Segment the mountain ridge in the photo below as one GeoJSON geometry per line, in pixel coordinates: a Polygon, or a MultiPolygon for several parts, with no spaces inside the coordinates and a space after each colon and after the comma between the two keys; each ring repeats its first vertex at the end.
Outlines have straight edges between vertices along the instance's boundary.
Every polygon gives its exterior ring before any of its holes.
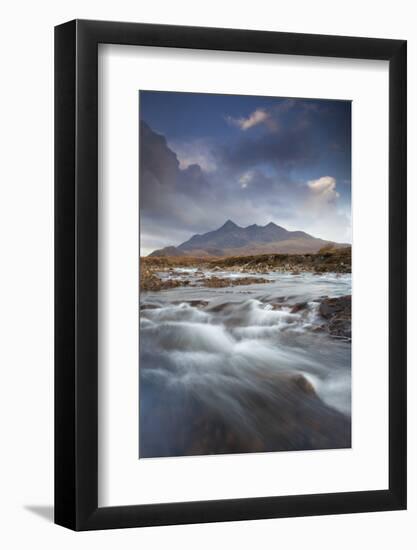
{"type": "Polygon", "coordinates": [[[177,246],[170,246],[153,251],[149,256],[194,256],[198,257],[213,256],[241,256],[270,253],[315,253],[322,247],[330,245],[340,247],[351,246],[346,243],[338,243],[317,238],[303,231],[289,231],[283,227],[271,222],[263,226],[255,224],[244,227],[239,226],[229,219],[217,229],[201,234],[196,234],[177,246]]]}

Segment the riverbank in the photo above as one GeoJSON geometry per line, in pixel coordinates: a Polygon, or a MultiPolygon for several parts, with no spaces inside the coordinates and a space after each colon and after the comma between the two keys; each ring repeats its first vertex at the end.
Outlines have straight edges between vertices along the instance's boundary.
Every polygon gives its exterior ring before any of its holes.
{"type": "Polygon", "coordinates": [[[326,248],[315,254],[273,254],[250,256],[224,257],[215,258],[171,257],[142,257],[140,263],[140,290],[150,291],[165,290],[181,286],[186,286],[192,283],[191,279],[183,275],[190,273],[201,275],[198,281],[201,286],[229,286],[271,282],[267,277],[258,277],[256,281],[251,277],[220,278],[217,273],[221,272],[251,275],[266,275],[270,273],[288,273],[296,275],[304,272],[317,274],[328,273],[344,274],[351,273],[351,248],[342,248],[338,249],[326,248]]]}

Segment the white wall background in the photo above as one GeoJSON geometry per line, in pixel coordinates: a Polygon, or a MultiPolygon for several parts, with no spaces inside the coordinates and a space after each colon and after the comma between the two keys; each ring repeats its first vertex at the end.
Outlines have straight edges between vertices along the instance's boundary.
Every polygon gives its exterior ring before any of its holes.
{"type": "Polygon", "coordinates": [[[2,157],[0,164],[0,336],[0,426],[0,544],[7,549],[34,547],[48,549],[89,548],[93,545],[102,548],[182,548],[246,548],[274,546],[289,549],[314,548],[343,550],[368,545],[380,549],[396,547],[410,549],[416,547],[417,497],[417,408],[416,285],[411,284],[409,293],[409,511],[400,512],[245,522],[221,524],[166,527],[76,534],[52,524],[53,472],[53,108],[53,26],[70,19],[80,18],[261,29],[299,32],[401,38],[408,40],[409,64],[409,280],[415,282],[417,275],[416,156],[417,28],[413,2],[405,0],[393,2],[315,0],[280,3],[275,0],[194,2],[185,0],[141,2],[126,0],[39,0],[35,2],[17,0],[2,7],[1,46],[0,128],[2,157]]]}

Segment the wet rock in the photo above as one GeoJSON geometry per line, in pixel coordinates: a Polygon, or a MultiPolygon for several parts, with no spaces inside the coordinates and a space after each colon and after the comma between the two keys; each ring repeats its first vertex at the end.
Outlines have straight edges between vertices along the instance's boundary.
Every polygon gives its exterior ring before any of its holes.
{"type": "Polygon", "coordinates": [[[290,312],[293,313],[297,313],[307,308],[308,304],[307,302],[299,302],[301,303],[296,303],[292,308],[290,312]]]}
{"type": "Polygon", "coordinates": [[[268,283],[272,281],[270,280],[259,277],[253,277],[231,278],[221,278],[213,276],[203,279],[199,279],[197,282],[201,284],[210,288],[221,288],[225,287],[255,284],[268,283]]]}
{"type": "Polygon", "coordinates": [[[313,385],[305,376],[301,374],[296,374],[292,379],[293,382],[296,387],[304,393],[311,396],[316,395],[316,393],[315,389],[313,385]]]}
{"type": "Polygon", "coordinates": [[[346,317],[350,318],[351,314],[351,295],[339,297],[337,298],[324,298],[321,302],[319,307],[319,311],[322,317],[326,319],[330,319],[337,315],[343,315],[346,317]]]}
{"type": "Polygon", "coordinates": [[[160,309],[161,306],[157,304],[153,304],[149,303],[147,304],[141,304],[140,306],[140,310],[149,310],[160,309]]]}
{"type": "Polygon", "coordinates": [[[345,338],[351,338],[351,320],[345,319],[335,319],[330,321],[328,329],[330,333],[334,336],[345,338]]]}
{"type": "Polygon", "coordinates": [[[145,291],[158,291],[170,289],[175,288],[181,286],[187,286],[190,282],[189,280],[179,279],[170,279],[164,280],[157,276],[152,270],[148,269],[142,269],[140,276],[140,290],[145,291]]]}
{"type": "MultiPolygon", "coordinates": [[[[205,308],[209,303],[208,301],[204,300],[190,300],[186,302],[186,303],[193,307],[200,308],[205,308]]],[[[173,302],[176,303],[184,303],[182,302],[173,302]]]]}
{"type": "Polygon", "coordinates": [[[335,298],[325,298],[320,302],[319,311],[320,315],[327,321],[327,330],[332,336],[350,339],[351,337],[351,295],[335,298]]]}

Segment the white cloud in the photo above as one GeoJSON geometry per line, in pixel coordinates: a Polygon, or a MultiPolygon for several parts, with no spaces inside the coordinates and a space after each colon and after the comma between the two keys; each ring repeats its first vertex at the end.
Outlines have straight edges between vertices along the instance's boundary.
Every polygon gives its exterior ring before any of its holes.
{"type": "Polygon", "coordinates": [[[240,129],[245,131],[259,124],[264,123],[270,118],[270,114],[266,110],[262,109],[257,109],[246,118],[243,117],[239,118],[235,118],[228,116],[227,121],[231,124],[240,128],[240,129]]]}
{"type": "Polygon", "coordinates": [[[338,242],[351,242],[351,224],[349,207],[341,201],[339,192],[337,190],[337,181],[334,177],[328,176],[324,176],[314,180],[308,181],[306,185],[307,189],[307,196],[297,213],[298,225],[303,226],[307,232],[315,236],[338,242]]]}
{"type": "Polygon", "coordinates": [[[321,204],[326,205],[324,204],[334,203],[338,199],[340,195],[336,190],[336,178],[329,176],[324,176],[317,179],[308,181],[307,184],[311,192],[311,200],[319,205],[321,204]]]}
{"type": "Polygon", "coordinates": [[[247,117],[236,118],[229,116],[225,117],[228,123],[239,128],[244,131],[258,125],[263,124],[272,132],[276,132],[280,129],[279,118],[281,114],[285,114],[294,107],[295,103],[294,99],[288,99],[281,102],[277,105],[269,109],[259,108],[254,111],[247,117]]]}
{"type": "Polygon", "coordinates": [[[253,178],[253,174],[252,171],[247,171],[240,176],[239,181],[241,188],[245,189],[246,188],[247,188],[253,178]]]}

